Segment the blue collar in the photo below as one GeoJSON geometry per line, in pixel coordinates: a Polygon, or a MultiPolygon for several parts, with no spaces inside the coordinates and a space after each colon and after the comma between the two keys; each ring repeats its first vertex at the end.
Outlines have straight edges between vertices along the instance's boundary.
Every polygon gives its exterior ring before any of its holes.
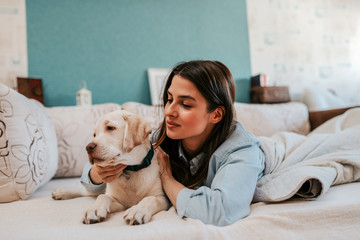
{"type": "Polygon", "coordinates": [[[132,165],[128,166],[123,170],[137,171],[147,167],[151,164],[151,160],[152,160],[154,153],[153,146],[150,142],[151,148],[148,153],[145,157],[141,164],[137,165],[132,165]]]}

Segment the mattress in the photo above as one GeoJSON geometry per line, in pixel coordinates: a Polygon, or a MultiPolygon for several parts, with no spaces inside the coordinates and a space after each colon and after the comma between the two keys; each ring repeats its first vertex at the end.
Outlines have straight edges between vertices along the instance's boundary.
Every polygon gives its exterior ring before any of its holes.
{"type": "Polygon", "coordinates": [[[83,214],[87,208],[91,207],[96,198],[84,197],[68,200],[56,201],[51,198],[51,191],[57,188],[67,188],[82,187],[78,178],[65,178],[63,179],[54,179],[39,189],[27,200],[0,204],[0,225],[1,239],[157,239],[284,239],[359,239],[360,233],[360,182],[351,183],[330,187],[327,193],[318,199],[311,201],[299,199],[292,199],[277,203],[267,203],[261,202],[252,204],[250,215],[229,226],[221,227],[203,224],[201,221],[193,219],[182,219],[178,217],[173,207],[166,211],[160,212],[153,217],[150,223],[144,225],[130,226],[126,225],[123,219],[123,213],[113,213],[103,222],[97,224],[87,225],[82,223],[83,214]]]}

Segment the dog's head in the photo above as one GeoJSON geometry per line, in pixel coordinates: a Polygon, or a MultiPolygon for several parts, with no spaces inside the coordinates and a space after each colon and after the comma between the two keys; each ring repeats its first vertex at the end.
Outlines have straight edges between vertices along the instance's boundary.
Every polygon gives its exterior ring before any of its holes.
{"type": "Polygon", "coordinates": [[[133,165],[138,164],[138,155],[142,154],[146,155],[149,145],[148,137],[151,132],[151,130],[147,123],[136,115],[127,111],[121,110],[117,110],[103,116],[96,125],[92,141],[87,145],[86,149],[89,156],[89,160],[91,164],[97,164],[102,166],[109,165],[116,165],[120,163],[127,165],[133,165]]]}

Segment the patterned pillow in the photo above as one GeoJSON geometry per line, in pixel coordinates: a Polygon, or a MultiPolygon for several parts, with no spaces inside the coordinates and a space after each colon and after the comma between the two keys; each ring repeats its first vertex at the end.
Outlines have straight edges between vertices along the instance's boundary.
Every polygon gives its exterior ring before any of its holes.
{"type": "Polygon", "coordinates": [[[33,192],[39,187],[50,180],[54,175],[56,171],[58,162],[57,156],[58,156],[55,130],[48,116],[44,106],[35,100],[31,100],[2,84],[0,84],[0,202],[9,202],[17,200],[24,200],[30,197],[33,192]]]}
{"type": "Polygon", "coordinates": [[[110,103],[108,104],[101,104],[89,106],[78,106],[56,107],[46,108],[54,124],[57,137],[58,149],[58,168],[55,177],[74,177],[81,176],[84,165],[88,160],[88,156],[86,150],[86,145],[91,141],[95,126],[99,118],[106,113],[116,110],[121,109],[121,105],[110,103]]]}

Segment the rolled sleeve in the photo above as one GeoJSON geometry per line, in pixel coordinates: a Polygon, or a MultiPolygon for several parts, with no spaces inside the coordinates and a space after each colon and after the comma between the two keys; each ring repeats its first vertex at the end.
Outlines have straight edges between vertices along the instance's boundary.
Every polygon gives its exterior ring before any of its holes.
{"type": "Polygon", "coordinates": [[[106,185],[105,183],[100,184],[96,184],[91,181],[89,174],[92,166],[90,163],[86,163],[86,164],[83,169],[82,175],[80,181],[81,183],[88,191],[93,192],[98,192],[104,189],[106,185]]]}

